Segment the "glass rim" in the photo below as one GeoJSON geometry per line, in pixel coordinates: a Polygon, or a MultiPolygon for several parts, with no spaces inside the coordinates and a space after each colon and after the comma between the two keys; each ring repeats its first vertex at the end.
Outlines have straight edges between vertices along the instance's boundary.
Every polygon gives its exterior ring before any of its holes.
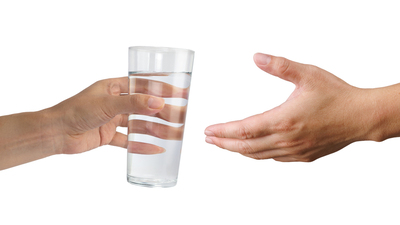
{"type": "Polygon", "coordinates": [[[194,51],[189,49],[179,48],[166,47],[150,46],[133,46],[129,47],[129,50],[141,51],[150,52],[162,53],[173,52],[186,52],[194,54],[194,51]]]}

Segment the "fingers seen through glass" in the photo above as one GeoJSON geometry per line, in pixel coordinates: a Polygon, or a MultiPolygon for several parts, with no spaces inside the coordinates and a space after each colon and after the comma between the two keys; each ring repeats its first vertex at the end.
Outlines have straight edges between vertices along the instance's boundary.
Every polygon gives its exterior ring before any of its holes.
{"type": "Polygon", "coordinates": [[[130,120],[129,123],[129,133],[145,134],[149,135],[163,139],[170,140],[182,140],[184,128],[183,125],[179,127],[175,127],[162,124],[148,121],[140,120],[130,120]]]}
{"type": "Polygon", "coordinates": [[[189,88],[180,88],[163,82],[157,81],[138,78],[135,78],[130,80],[130,93],[139,93],[152,95],[160,97],[174,97],[188,99],[189,88]]]}
{"type": "Polygon", "coordinates": [[[128,151],[129,153],[144,154],[159,154],[165,152],[165,149],[161,147],[152,144],[137,142],[129,141],[128,144],[128,151]]]}

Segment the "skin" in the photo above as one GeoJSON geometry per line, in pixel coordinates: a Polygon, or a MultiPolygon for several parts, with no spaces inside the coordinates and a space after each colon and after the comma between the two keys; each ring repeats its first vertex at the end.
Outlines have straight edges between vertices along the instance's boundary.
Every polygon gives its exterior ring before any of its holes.
{"type": "MultiPolygon", "coordinates": [[[[56,154],[75,154],[85,152],[103,145],[111,145],[126,148],[130,145],[129,152],[145,154],[155,154],[165,152],[163,148],[153,145],[142,143],[130,144],[126,135],[115,131],[118,126],[126,127],[128,123],[128,114],[139,114],[159,117],[171,122],[178,119],[169,115],[181,114],[182,109],[165,105],[162,97],[172,95],[176,92],[182,92],[182,90],[176,90],[168,84],[160,84],[160,92],[157,97],[142,93],[131,95],[121,95],[128,92],[128,77],[98,81],[80,93],[50,108],[39,111],[16,114],[0,117],[0,170],[8,168],[56,154]]],[[[182,134],[183,128],[179,129],[135,120],[137,127],[135,129],[141,130],[145,133],[156,134],[171,139],[178,139],[182,134]]],[[[144,86],[147,82],[142,82],[144,86]]]]}
{"type": "MultiPolygon", "coordinates": [[[[266,72],[293,83],[297,86],[286,102],[271,110],[242,120],[209,126],[205,131],[206,141],[219,147],[257,159],[274,159],[280,161],[300,161],[309,162],[337,151],[354,142],[365,140],[382,141],[389,138],[400,136],[400,84],[374,89],[361,89],[352,86],[330,73],[312,65],[305,65],[282,58],[258,53],[254,57],[256,65],[266,72]]],[[[136,88],[143,91],[133,95],[121,95],[128,92],[128,78],[115,78],[97,82],[80,93],[50,108],[39,111],[9,115],[0,117],[0,170],[8,168],[56,154],[73,154],[85,152],[103,145],[110,145],[127,148],[129,152],[144,154],[156,154],[166,151],[160,147],[143,143],[129,144],[126,135],[116,132],[116,127],[121,126],[126,127],[128,123],[128,114],[140,114],[158,117],[170,122],[183,122],[186,108],[166,105],[161,97],[169,96],[184,97],[188,89],[177,89],[167,84],[139,81],[136,88]],[[158,87],[153,94],[159,97],[148,95],[149,85],[158,87]]],[[[167,139],[175,140],[182,138],[183,128],[170,127],[138,120],[133,122],[132,130],[138,133],[149,134],[167,139]]]]}
{"type": "Polygon", "coordinates": [[[315,66],[302,64],[283,58],[258,53],[254,55],[255,64],[263,71],[295,84],[296,88],[287,100],[281,105],[266,112],[237,121],[213,125],[205,128],[206,142],[231,151],[256,159],[272,159],[284,162],[292,162],[296,161],[309,162],[337,151],[354,142],[366,140],[381,141],[390,138],[400,136],[400,84],[393,85],[388,87],[372,89],[361,89],[348,84],[334,75],[315,66]]]}

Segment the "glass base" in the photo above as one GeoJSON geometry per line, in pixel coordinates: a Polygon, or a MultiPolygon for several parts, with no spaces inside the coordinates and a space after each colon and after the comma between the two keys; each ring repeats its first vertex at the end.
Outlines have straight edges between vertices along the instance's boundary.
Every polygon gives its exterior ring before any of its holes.
{"type": "Polygon", "coordinates": [[[177,180],[158,179],[142,178],[130,176],[128,174],[127,179],[127,181],[131,184],[140,186],[154,188],[152,187],[157,187],[166,188],[175,186],[177,184],[177,180]]]}

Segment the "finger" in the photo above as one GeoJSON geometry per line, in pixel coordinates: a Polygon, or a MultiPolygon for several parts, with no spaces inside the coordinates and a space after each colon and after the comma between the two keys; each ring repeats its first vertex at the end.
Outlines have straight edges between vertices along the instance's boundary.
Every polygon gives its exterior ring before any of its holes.
{"type": "Polygon", "coordinates": [[[206,140],[207,143],[213,144],[221,148],[229,150],[233,152],[236,152],[248,157],[255,159],[268,159],[273,158],[286,157],[290,154],[289,149],[273,149],[265,148],[265,146],[258,147],[255,144],[248,140],[229,139],[225,138],[220,139],[213,137],[207,137],[206,140]]]}
{"type": "Polygon", "coordinates": [[[122,127],[127,127],[128,125],[128,119],[129,121],[128,117],[129,118],[127,114],[120,114],[120,118],[121,116],[119,123],[118,122],[117,126],[122,127]]]}
{"type": "Polygon", "coordinates": [[[177,106],[173,105],[165,104],[162,110],[155,115],[157,117],[173,123],[184,123],[185,121],[187,106],[177,106]]]}
{"type": "Polygon", "coordinates": [[[283,79],[291,82],[295,84],[300,84],[301,80],[307,76],[307,65],[291,61],[285,58],[281,57],[277,57],[260,53],[256,53],[253,58],[257,66],[264,71],[275,76],[279,77],[283,79]]]}
{"type": "Polygon", "coordinates": [[[155,154],[164,153],[165,151],[165,149],[161,147],[154,145],[146,143],[137,142],[129,141],[128,144],[128,151],[129,153],[144,154],[155,154]]]}
{"type": "Polygon", "coordinates": [[[144,79],[136,78],[132,78],[130,79],[126,77],[119,78],[115,78],[104,80],[105,84],[109,87],[107,89],[110,95],[119,95],[122,93],[138,93],[152,95],[160,97],[178,97],[188,99],[189,88],[180,88],[163,82],[144,79]]]}
{"type": "Polygon", "coordinates": [[[131,78],[130,81],[130,93],[139,93],[152,95],[162,97],[176,97],[188,99],[189,88],[180,88],[163,82],[157,81],[138,78],[131,78]]]}
{"type": "Polygon", "coordinates": [[[223,138],[246,139],[261,137],[269,134],[272,132],[269,128],[271,123],[268,119],[268,112],[249,117],[243,120],[236,121],[220,124],[212,125],[206,128],[205,133],[208,136],[213,136],[223,138]]]}
{"type": "Polygon", "coordinates": [[[233,152],[237,152],[243,154],[249,154],[257,152],[258,150],[254,148],[251,144],[249,140],[245,140],[226,138],[220,138],[207,136],[205,140],[208,144],[213,144],[223,149],[225,149],[233,152]]]}
{"type": "Polygon", "coordinates": [[[283,162],[294,162],[298,161],[298,159],[294,157],[288,156],[284,156],[280,157],[274,157],[272,158],[276,161],[283,162]]]}
{"type": "Polygon", "coordinates": [[[284,157],[288,157],[290,154],[290,148],[281,148],[275,149],[272,145],[268,145],[268,138],[261,138],[248,140],[232,139],[226,138],[206,137],[206,142],[217,146],[224,149],[239,153],[245,156],[256,159],[266,159],[284,157]]]}
{"type": "Polygon", "coordinates": [[[295,139],[284,140],[281,134],[274,134],[261,137],[249,139],[242,139],[222,138],[210,136],[206,136],[206,142],[212,144],[217,145],[217,146],[234,152],[238,152],[242,154],[250,154],[259,152],[272,150],[291,149],[298,148],[304,144],[304,142],[301,138],[297,140],[295,139]]]}
{"type": "Polygon", "coordinates": [[[113,138],[109,144],[109,145],[125,148],[127,148],[128,144],[128,140],[127,135],[123,134],[119,132],[116,132],[113,138]]]}
{"type": "Polygon", "coordinates": [[[184,130],[183,126],[179,127],[173,127],[166,125],[147,121],[139,120],[130,120],[129,123],[129,133],[133,133],[146,134],[154,136],[162,139],[171,140],[182,140],[183,136],[183,132],[184,130]]]}
{"type": "Polygon", "coordinates": [[[129,119],[127,114],[121,114],[116,116],[109,122],[112,122],[113,123],[115,127],[127,127],[128,125],[128,121],[129,119]]]}
{"type": "Polygon", "coordinates": [[[106,102],[103,104],[101,104],[102,110],[110,119],[120,114],[129,114],[134,113],[146,115],[153,115],[159,112],[164,106],[164,99],[152,96],[141,94],[133,94],[135,95],[117,96],[110,96],[105,99],[106,102]]]}
{"type": "Polygon", "coordinates": [[[284,149],[277,149],[275,150],[271,150],[258,152],[254,153],[246,154],[241,154],[243,155],[251,158],[260,160],[261,159],[272,159],[270,158],[277,159],[288,159],[293,157],[289,156],[288,155],[288,151],[284,149]]]}
{"type": "Polygon", "coordinates": [[[122,93],[128,93],[129,91],[128,84],[129,86],[129,78],[127,77],[121,77],[119,78],[114,78],[105,80],[107,84],[108,88],[109,94],[117,96],[121,94],[122,93]]]}

